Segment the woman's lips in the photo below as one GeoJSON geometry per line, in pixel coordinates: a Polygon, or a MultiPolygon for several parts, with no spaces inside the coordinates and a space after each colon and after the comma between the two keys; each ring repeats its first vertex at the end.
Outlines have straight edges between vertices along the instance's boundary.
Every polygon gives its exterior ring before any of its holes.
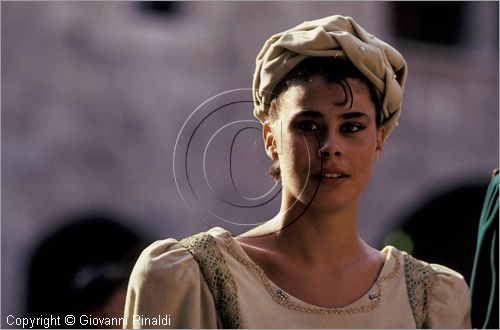
{"type": "Polygon", "coordinates": [[[323,173],[322,176],[324,178],[339,178],[343,176],[346,176],[340,173],[323,173]]]}
{"type": "Polygon", "coordinates": [[[349,175],[345,173],[345,171],[338,169],[335,169],[331,170],[324,170],[321,174],[316,177],[320,177],[320,182],[321,184],[330,185],[338,185],[342,184],[346,181],[347,181],[350,176],[349,175]]]}

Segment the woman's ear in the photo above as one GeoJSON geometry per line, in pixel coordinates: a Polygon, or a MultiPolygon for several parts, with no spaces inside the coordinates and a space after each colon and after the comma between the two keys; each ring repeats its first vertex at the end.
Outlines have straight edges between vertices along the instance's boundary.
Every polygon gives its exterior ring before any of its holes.
{"type": "Polygon", "coordinates": [[[266,153],[270,159],[274,160],[278,160],[278,150],[277,143],[273,130],[274,124],[272,127],[268,121],[264,121],[262,132],[266,153]]]}
{"type": "Polygon", "coordinates": [[[386,127],[382,126],[377,129],[376,146],[375,151],[374,160],[378,160],[380,157],[383,149],[384,143],[384,139],[386,127]]]}

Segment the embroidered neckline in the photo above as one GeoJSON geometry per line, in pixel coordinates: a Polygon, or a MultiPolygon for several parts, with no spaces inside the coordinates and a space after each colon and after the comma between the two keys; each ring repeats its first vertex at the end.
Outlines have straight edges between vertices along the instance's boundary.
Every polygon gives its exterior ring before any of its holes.
{"type": "MultiPolygon", "coordinates": [[[[269,279],[260,266],[256,264],[243,252],[243,256],[232,245],[238,243],[233,241],[231,233],[225,229],[222,234],[226,248],[231,255],[241,263],[247,267],[254,270],[261,280],[266,290],[275,302],[291,310],[316,314],[327,314],[348,315],[358,313],[365,313],[373,310],[379,306],[383,293],[382,282],[396,277],[400,270],[400,259],[396,252],[398,250],[390,249],[387,252],[395,261],[393,268],[388,274],[382,275],[385,265],[377,278],[374,285],[368,292],[370,301],[367,303],[359,303],[359,300],[363,299],[366,295],[349,305],[344,307],[330,308],[315,306],[305,302],[289,294],[280,288],[273,282],[269,279]],[[299,302],[290,301],[287,296],[292,297],[299,302]]],[[[386,263],[389,261],[387,257],[386,263]]]]}

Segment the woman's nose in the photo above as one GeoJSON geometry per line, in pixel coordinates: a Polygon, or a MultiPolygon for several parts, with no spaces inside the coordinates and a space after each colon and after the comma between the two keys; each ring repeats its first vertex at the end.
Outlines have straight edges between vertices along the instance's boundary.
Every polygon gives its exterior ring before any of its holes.
{"type": "Polygon", "coordinates": [[[327,159],[333,157],[341,157],[343,153],[339,144],[337,138],[333,137],[334,136],[330,136],[324,141],[323,145],[320,145],[317,154],[320,159],[327,159]]]}

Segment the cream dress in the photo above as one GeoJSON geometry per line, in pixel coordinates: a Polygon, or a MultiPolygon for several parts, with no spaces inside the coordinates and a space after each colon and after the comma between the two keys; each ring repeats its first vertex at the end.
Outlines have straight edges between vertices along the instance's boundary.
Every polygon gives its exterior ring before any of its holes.
{"type": "MultiPolygon", "coordinates": [[[[214,243],[201,249],[207,261],[206,268],[214,270],[207,280],[222,283],[229,293],[224,296],[223,310],[227,321],[228,315],[231,322],[243,328],[417,328],[409,292],[418,293],[418,285],[407,285],[408,270],[405,271],[405,253],[390,246],[385,247],[382,251],[386,256],[385,263],[373,287],[356,301],[342,308],[323,308],[309,304],[285,292],[272,282],[264,273],[246,254],[228,231],[220,228],[213,228],[205,234],[211,236],[214,243]],[[224,268],[217,267],[221,262],[224,268]]],[[[168,327],[173,328],[216,328],[224,325],[219,316],[210,290],[197,262],[186,248],[174,239],[166,239],[154,243],[144,250],[136,263],[129,282],[124,317],[124,326],[130,328],[168,327]],[[163,317],[163,324],[157,321],[163,317]]],[[[434,275],[427,303],[422,304],[427,316],[423,326],[433,328],[470,328],[470,298],[467,284],[459,273],[439,265],[431,264],[434,275]]]]}

